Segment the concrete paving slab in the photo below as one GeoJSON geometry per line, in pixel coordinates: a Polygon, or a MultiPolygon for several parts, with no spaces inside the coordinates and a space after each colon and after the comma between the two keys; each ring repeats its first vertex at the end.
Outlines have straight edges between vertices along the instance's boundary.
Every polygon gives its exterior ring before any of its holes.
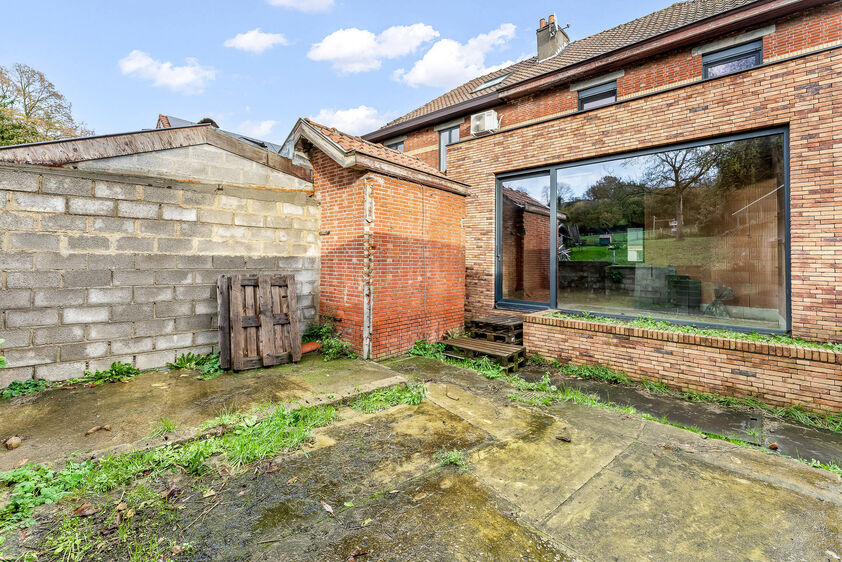
{"type": "Polygon", "coordinates": [[[289,402],[314,397],[327,397],[351,390],[358,386],[394,377],[395,372],[378,364],[356,360],[322,361],[319,355],[306,355],[300,363],[223,375],[208,381],[197,380],[195,371],[166,371],[145,373],[125,383],[109,383],[93,387],[55,388],[33,395],[0,401],[0,440],[16,434],[27,437],[19,448],[11,451],[0,449],[0,471],[12,469],[22,461],[47,462],[65,458],[75,453],[88,455],[136,442],[149,435],[157,419],[167,418],[175,422],[181,431],[196,427],[226,410],[246,410],[266,402],[289,402]],[[86,436],[89,429],[110,424],[111,431],[101,430],[86,436]]]}

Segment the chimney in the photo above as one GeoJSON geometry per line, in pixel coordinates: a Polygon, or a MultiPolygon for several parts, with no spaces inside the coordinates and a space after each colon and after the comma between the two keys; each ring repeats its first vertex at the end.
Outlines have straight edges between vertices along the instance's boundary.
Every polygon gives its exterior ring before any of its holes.
{"type": "Polygon", "coordinates": [[[537,32],[537,57],[539,62],[549,59],[557,55],[566,47],[570,40],[564,30],[558,27],[555,14],[551,14],[547,19],[541,18],[537,32]]]}

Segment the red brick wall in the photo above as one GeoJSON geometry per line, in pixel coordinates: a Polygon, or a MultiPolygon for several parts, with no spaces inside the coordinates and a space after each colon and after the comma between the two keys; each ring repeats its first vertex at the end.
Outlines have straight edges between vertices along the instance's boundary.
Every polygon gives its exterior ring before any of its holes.
{"type": "Polygon", "coordinates": [[[733,340],[546,317],[538,314],[527,316],[524,325],[524,342],[530,352],[576,364],[600,364],[625,373],[633,380],[658,380],[675,389],[741,396],[756,396],[769,404],[787,406],[797,403],[811,410],[842,411],[842,352],[821,351],[801,347],[763,344],[741,340],[733,340]]]}
{"type": "Polygon", "coordinates": [[[448,331],[464,325],[465,276],[464,234],[462,224],[465,210],[464,197],[439,190],[388,177],[370,174],[369,179],[375,203],[375,219],[372,224],[372,283],[373,321],[372,347],[374,359],[406,352],[419,339],[438,340],[448,331]]]}
{"type": "Polygon", "coordinates": [[[575,115],[459,143],[450,147],[450,175],[473,186],[466,217],[468,284],[467,314],[472,317],[488,313],[494,307],[494,173],[624,152],[776,126],[790,126],[790,146],[792,305],[793,333],[807,339],[842,341],[839,319],[842,314],[842,244],[839,237],[842,232],[842,176],[837,169],[842,152],[842,140],[837,134],[842,125],[842,48],[784,62],[575,115]]]}
{"type": "Polygon", "coordinates": [[[336,327],[343,332],[343,339],[351,343],[353,349],[358,352],[362,349],[363,300],[363,270],[365,258],[363,231],[364,172],[342,168],[323,153],[314,149],[311,155],[315,196],[320,204],[320,230],[323,234],[320,238],[321,253],[320,294],[320,315],[336,318],[336,327]]]}
{"type": "Polygon", "coordinates": [[[321,225],[321,286],[320,313],[337,319],[337,326],[354,351],[360,353],[363,348],[364,301],[363,294],[366,278],[370,279],[372,311],[372,357],[377,359],[405,352],[419,339],[439,339],[446,332],[464,325],[465,274],[464,232],[462,226],[465,209],[465,197],[374,173],[344,169],[318,150],[312,149],[312,158],[315,194],[320,203],[321,225]],[[374,209],[373,221],[367,222],[365,214],[365,196],[367,187],[371,189],[374,209]]]}

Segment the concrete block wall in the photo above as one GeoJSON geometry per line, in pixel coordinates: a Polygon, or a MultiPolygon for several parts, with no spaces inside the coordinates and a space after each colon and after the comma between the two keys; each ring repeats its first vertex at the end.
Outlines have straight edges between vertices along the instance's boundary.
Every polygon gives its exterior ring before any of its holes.
{"type": "Polygon", "coordinates": [[[258,186],[287,189],[292,188],[306,190],[311,188],[311,183],[262,164],[208,144],[197,145],[80,162],[74,165],[80,169],[92,171],[103,171],[132,174],[146,174],[155,169],[159,175],[209,183],[221,183],[244,186],[258,186]]]}
{"type": "Polygon", "coordinates": [[[57,381],[81,375],[85,369],[104,369],[115,360],[128,361],[142,369],[161,367],[184,351],[205,352],[217,349],[216,282],[219,273],[275,272],[295,274],[300,318],[303,328],[316,317],[319,291],[319,207],[306,190],[286,191],[176,182],[160,179],[21,165],[0,165],[0,340],[10,368],[0,370],[0,387],[31,376],[57,381]]]}

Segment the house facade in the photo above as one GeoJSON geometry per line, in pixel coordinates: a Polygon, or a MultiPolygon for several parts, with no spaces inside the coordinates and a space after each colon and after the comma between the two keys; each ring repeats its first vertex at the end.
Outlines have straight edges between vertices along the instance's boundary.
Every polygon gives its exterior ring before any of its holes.
{"type": "Polygon", "coordinates": [[[566,359],[610,364],[638,378],[656,375],[673,386],[700,391],[759,394],[776,403],[799,402],[818,408],[842,408],[842,354],[682,335],[546,316],[546,309],[628,319],[643,317],[745,332],[787,333],[806,340],[841,342],[842,264],[842,179],[837,168],[842,149],[837,132],[842,124],[842,2],[762,0],[682,2],[592,37],[572,42],[553,16],[539,23],[537,56],[465,84],[363,138],[400,148],[471,187],[465,206],[466,316],[470,319],[503,310],[525,315],[525,344],[530,350],[566,359]],[[528,228],[514,223],[513,191],[549,209],[545,226],[528,228]],[[549,268],[536,266],[535,254],[546,256],[549,268]]]}

